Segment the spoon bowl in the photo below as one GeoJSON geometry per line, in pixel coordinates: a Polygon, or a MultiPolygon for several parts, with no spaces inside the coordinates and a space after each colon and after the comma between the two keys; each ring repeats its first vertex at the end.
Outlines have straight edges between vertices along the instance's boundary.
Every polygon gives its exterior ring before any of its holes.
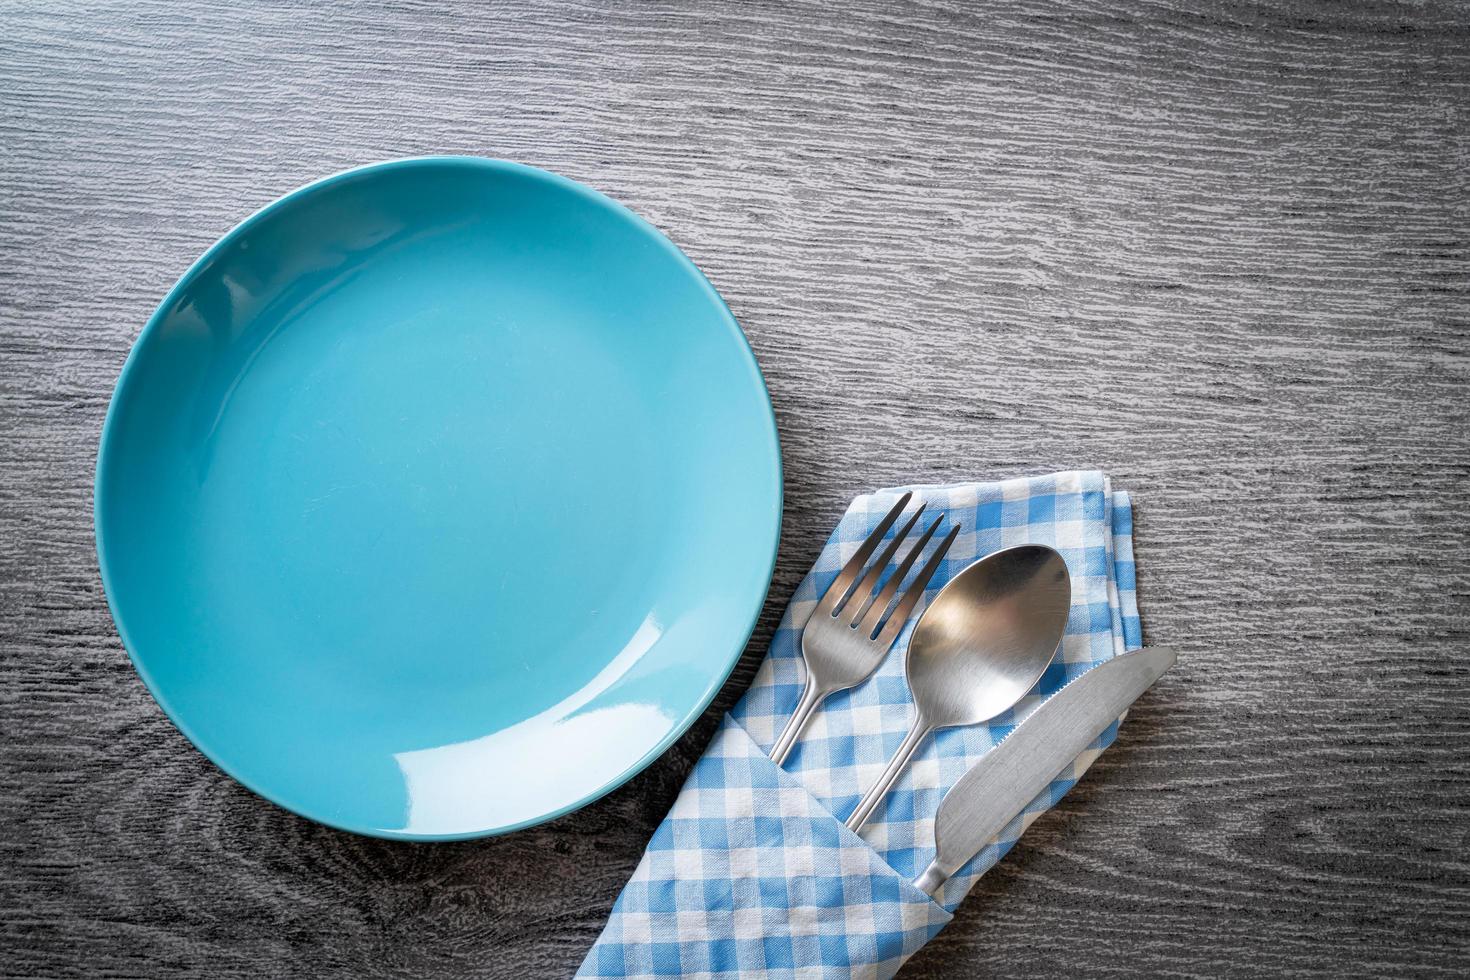
{"type": "Polygon", "coordinates": [[[1070,574],[1061,555],[1051,547],[1024,545],[996,552],[963,570],[943,588],[916,625],[906,660],[907,680],[920,715],[935,728],[979,724],[1007,710],[1032,688],[1053,658],[1063,636],[1071,604],[1070,574]]]}
{"type": "Polygon", "coordinates": [[[964,569],[942,589],[917,622],[906,656],[906,677],[917,710],[909,733],[874,786],[870,788],[846,822],[850,830],[859,830],[899,777],[925,737],[937,729],[982,723],[1009,709],[1033,687],[1055,655],[1065,630],[1071,603],[1071,581],[1065,561],[1055,549],[1040,545],[1024,545],[996,551],[964,569]]]}

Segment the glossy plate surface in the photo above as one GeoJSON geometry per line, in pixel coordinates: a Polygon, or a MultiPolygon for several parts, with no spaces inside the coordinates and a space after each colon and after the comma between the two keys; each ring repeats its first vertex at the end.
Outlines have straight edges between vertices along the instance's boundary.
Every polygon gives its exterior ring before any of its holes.
{"type": "Polygon", "coordinates": [[[775,556],[782,498],[779,453],[771,406],[750,349],[718,294],[674,245],[631,212],[577,183],[529,167],[475,158],[426,158],[363,167],[300,189],[246,220],[191,267],[148,323],[124,367],[103,431],[97,471],[96,526],[100,567],[114,618],[140,675],[177,726],[220,767],[263,796],[312,819],[360,833],[417,840],[495,834],[545,820],[596,799],[646,766],[698,716],[733,668],[763,602],[775,556]]]}

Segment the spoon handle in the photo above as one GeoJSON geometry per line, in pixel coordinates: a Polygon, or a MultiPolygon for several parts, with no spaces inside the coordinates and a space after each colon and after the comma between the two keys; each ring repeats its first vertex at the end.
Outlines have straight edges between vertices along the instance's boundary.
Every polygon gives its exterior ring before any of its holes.
{"type": "Polygon", "coordinates": [[[781,734],[771,749],[769,757],[777,766],[782,766],[815,710],[823,699],[826,693],[817,688],[809,671],[800,699],[781,734]]]}
{"type": "Polygon", "coordinates": [[[846,821],[847,827],[855,832],[860,831],[878,805],[893,786],[925,737],[933,731],[933,727],[926,723],[922,717],[916,717],[912,728],[876,783],[870,788],[846,821]]]}

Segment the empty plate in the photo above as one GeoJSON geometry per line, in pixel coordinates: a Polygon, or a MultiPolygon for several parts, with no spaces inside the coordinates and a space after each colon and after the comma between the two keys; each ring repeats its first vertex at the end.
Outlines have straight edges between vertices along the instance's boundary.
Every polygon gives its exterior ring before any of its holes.
{"type": "Polygon", "coordinates": [[[625,208],[576,182],[526,166],[474,158],[422,158],[362,167],[299,189],[254,215],[213,246],[169,293],[136,342],[111,401],[98,456],[95,517],[100,567],[115,622],[140,675],[178,728],[229,775],[277,804],[334,827],[391,838],[448,839],[499,833],[545,820],[594,800],[648,765],[701,713],[735,664],[762,605],[775,557],[781,508],[779,449],[771,406],[749,346],[718,294],[674,244],[625,208]]]}

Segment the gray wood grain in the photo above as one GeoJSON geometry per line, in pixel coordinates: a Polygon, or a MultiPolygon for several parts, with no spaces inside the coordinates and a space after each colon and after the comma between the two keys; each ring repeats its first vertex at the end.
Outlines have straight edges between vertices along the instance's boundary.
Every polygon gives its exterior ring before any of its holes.
{"type": "Polygon", "coordinates": [[[0,5],[0,969],[7,976],[556,977],[572,972],[716,721],[747,683],[780,609],[850,495],[877,485],[1103,467],[1138,494],[1140,583],[1148,639],[1180,646],[1182,663],[1134,711],[1117,746],[975,891],[952,925],[911,963],[908,976],[1465,976],[1470,966],[1470,582],[1464,555],[1470,492],[1470,11],[1436,3],[1067,2],[638,5],[374,3],[337,5],[134,1],[0,5]],[[97,435],[115,374],[153,305],[194,257],[246,213],[304,181],[364,161],[432,151],[508,156],[583,179],[642,212],[689,252],[730,302],[755,347],[779,414],[788,483],[780,564],[760,628],[740,668],[709,713],[662,761],[605,800],[544,827],[489,841],[422,847],[370,841],[320,828],[263,803],[216,771],[169,725],[133,674],[104,607],[92,547],[90,489],[97,435]]]}

